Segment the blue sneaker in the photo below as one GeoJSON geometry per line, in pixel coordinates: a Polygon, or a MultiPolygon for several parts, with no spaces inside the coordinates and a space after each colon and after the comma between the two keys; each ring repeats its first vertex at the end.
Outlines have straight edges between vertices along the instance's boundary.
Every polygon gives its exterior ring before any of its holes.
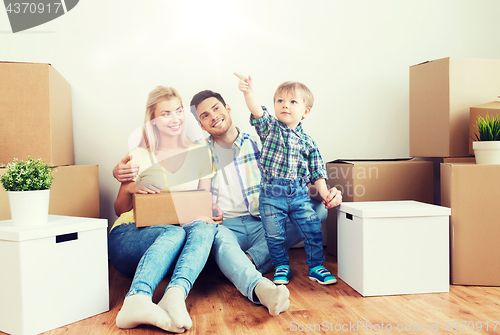
{"type": "Polygon", "coordinates": [[[276,284],[285,284],[285,285],[289,283],[290,271],[290,266],[288,265],[282,265],[275,268],[275,272],[274,276],[273,281],[276,284]]]}
{"type": "Polygon", "coordinates": [[[322,266],[316,266],[316,267],[309,269],[309,279],[317,282],[323,285],[333,284],[337,282],[337,279],[327,270],[322,266]]]}

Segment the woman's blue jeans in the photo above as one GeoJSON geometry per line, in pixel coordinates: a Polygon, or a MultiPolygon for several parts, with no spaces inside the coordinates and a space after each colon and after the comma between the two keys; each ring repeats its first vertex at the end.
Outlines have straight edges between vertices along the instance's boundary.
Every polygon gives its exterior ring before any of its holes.
{"type": "Polygon", "coordinates": [[[168,288],[175,286],[182,288],[187,296],[198,276],[206,263],[217,229],[217,225],[200,221],[195,221],[183,227],[175,225],[159,225],[139,228],[133,224],[123,224],[115,228],[110,232],[108,240],[109,256],[114,267],[120,272],[129,276],[134,276],[130,289],[127,296],[139,293],[152,296],[156,287],[165,276],[175,260],[176,263],[168,288]]]}
{"type": "Polygon", "coordinates": [[[289,264],[288,250],[285,246],[286,228],[287,216],[297,229],[304,242],[304,247],[307,255],[306,262],[310,269],[323,264],[324,260],[323,251],[323,241],[321,229],[321,222],[311,202],[306,184],[302,179],[292,180],[280,178],[271,178],[270,180],[262,180],[259,199],[260,204],[259,206],[266,239],[273,264],[275,267],[289,264]]]}

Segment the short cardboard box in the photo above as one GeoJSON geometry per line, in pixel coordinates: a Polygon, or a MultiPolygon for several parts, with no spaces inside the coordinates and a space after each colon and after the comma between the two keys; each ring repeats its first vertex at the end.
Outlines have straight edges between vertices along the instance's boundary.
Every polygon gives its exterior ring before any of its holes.
{"type": "Polygon", "coordinates": [[[449,292],[449,221],[450,209],[444,207],[412,201],[375,202],[354,202],[341,204],[338,216],[339,230],[338,277],[364,296],[371,296],[449,292]]]}
{"type": "Polygon", "coordinates": [[[107,251],[107,220],[49,215],[48,224],[31,227],[14,227],[10,220],[0,222],[0,267],[2,271],[0,277],[0,332],[17,335],[25,335],[37,334],[81,320],[109,310],[108,258],[107,251]]]}
{"type": "Polygon", "coordinates": [[[162,191],[157,194],[134,194],[133,203],[135,223],[137,227],[172,224],[188,223],[200,216],[205,216],[212,217],[212,193],[202,190],[194,190],[192,191],[172,191],[174,192],[162,191]]]}
{"type": "Polygon", "coordinates": [[[465,285],[500,286],[500,248],[498,247],[500,239],[500,208],[499,204],[500,194],[500,165],[481,165],[460,163],[442,163],[441,168],[441,204],[451,208],[451,284],[465,285]]]}
{"type": "MultiPolygon", "coordinates": [[[[54,178],[50,193],[49,214],[96,218],[100,218],[99,193],[99,178],[97,165],[71,165],[67,166],[60,166],[53,168],[53,174],[54,178]]],[[[4,188],[0,185],[0,220],[8,220],[11,218],[10,213],[9,202],[7,193],[4,188]]],[[[0,176],[6,172],[6,168],[0,168],[0,176]]]]}
{"type": "MultiPolygon", "coordinates": [[[[335,187],[341,191],[344,202],[376,201],[405,200],[413,200],[432,204],[434,200],[433,191],[433,162],[411,159],[395,159],[393,160],[335,160],[326,164],[328,179],[327,183],[329,188],[335,187]]],[[[337,209],[330,209],[326,222],[328,243],[327,250],[331,255],[337,256],[337,209]]]]}
{"type": "Polygon", "coordinates": [[[0,164],[8,164],[15,158],[22,160],[27,159],[28,155],[35,159],[40,158],[49,164],[58,165],[75,165],[71,96],[71,86],[51,64],[0,62],[0,164]]]}
{"type": "Polygon", "coordinates": [[[487,114],[491,117],[500,117],[500,101],[494,101],[489,103],[483,104],[476,106],[470,108],[469,129],[469,153],[474,156],[474,152],[472,144],[476,139],[475,135],[477,132],[476,123],[478,116],[485,118],[487,114]]]}
{"type": "Polygon", "coordinates": [[[500,59],[479,59],[446,58],[415,65],[410,67],[410,157],[458,157],[469,156],[469,108],[493,100],[500,94],[500,59]]]}

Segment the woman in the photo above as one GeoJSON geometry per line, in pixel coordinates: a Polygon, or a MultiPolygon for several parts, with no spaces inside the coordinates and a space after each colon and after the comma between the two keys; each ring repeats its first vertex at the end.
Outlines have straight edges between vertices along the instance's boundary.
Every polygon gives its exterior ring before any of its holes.
{"type": "Polygon", "coordinates": [[[185,305],[185,299],[207,260],[217,226],[210,217],[201,217],[186,225],[160,225],[138,228],[134,224],[132,198],[134,193],[156,193],[163,189],[174,190],[209,189],[213,170],[210,153],[207,145],[191,143],[185,134],[184,123],[185,119],[180,96],[175,89],[158,86],[149,94],[141,144],[130,153],[130,163],[138,166],[138,176],[132,181],[122,183],[115,203],[115,212],[119,217],[111,229],[109,236],[109,254],[111,262],[119,272],[134,277],[131,287],[117,316],[116,323],[119,328],[133,328],[141,324],[150,324],[171,332],[183,332],[193,325],[185,305]],[[175,269],[162,299],[157,305],[151,301],[154,290],[177,258],[175,269]]]}

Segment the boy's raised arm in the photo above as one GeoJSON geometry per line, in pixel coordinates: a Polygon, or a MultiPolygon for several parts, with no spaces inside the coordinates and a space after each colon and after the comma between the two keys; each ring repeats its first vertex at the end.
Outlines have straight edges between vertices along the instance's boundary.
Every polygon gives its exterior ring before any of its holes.
{"type": "Polygon", "coordinates": [[[247,106],[254,117],[254,118],[258,119],[263,116],[264,112],[255,95],[253,89],[252,80],[250,76],[246,77],[238,73],[234,73],[239,79],[238,87],[244,94],[245,99],[247,106]]]}

